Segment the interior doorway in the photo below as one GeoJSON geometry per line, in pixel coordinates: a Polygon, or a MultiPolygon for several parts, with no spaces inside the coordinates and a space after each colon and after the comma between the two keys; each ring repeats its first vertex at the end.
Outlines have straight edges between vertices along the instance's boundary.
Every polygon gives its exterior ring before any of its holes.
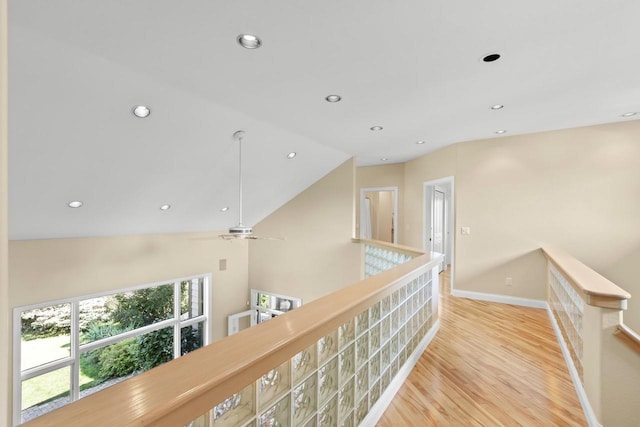
{"type": "Polygon", "coordinates": [[[437,252],[444,254],[444,260],[439,270],[442,271],[451,265],[451,282],[453,287],[454,269],[454,193],[455,189],[454,184],[454,177],[448,177],[430,181],[424,183],[424,199],[423,243],[425,250],[437,252]]]}
{"type": "Polygon", "coordinates": [[[378,240],[393,243],[397,243],[397,206],[398,202],[397,193],[397,187],[377,187],[375,188],[362,188],[360,191],[360,238],[378,240]]]}

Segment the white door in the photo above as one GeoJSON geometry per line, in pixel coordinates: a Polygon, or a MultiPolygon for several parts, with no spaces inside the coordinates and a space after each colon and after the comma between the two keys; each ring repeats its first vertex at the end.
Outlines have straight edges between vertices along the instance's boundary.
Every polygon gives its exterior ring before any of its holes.
{"type": "MultiPolygon", "coordinates": [[[[445,197],[445,193],[436,189],[433,193],[433,213],[432,215],[433,225],[432,240],[433,238],[432,251],[445,254],[445,197]]],[[[443,261],[440,271],[442,271],[445,263],[443,261]]]]}
{"type": "Polygon", "coordinates": [[[228,334],[229,336],[239,332],[244,329],[256,325],[256,317],[254,314],[254,310],[248,310],[242,312],[231,315],[228,316],[228,334]]]}

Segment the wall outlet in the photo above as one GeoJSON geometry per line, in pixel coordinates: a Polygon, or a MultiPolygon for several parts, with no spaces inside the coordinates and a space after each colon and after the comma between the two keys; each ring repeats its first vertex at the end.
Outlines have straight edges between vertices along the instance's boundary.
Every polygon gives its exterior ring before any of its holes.
{"type": "Polygon", "coordinates": [[[512,278],[513,277],[506,277],[506,279],[505,283],[507,287],[511,287],[513,285],[512,278]]]}

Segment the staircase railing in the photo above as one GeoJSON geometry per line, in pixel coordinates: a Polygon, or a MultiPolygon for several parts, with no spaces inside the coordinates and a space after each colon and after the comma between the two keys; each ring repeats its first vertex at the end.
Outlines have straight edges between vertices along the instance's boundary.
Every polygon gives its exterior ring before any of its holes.
{"type": "Polygon", "coordinates": [[[247,329],[29,422],[33,426],[124,426],[131,425],[178,426],[222,426],[287,425],[316,426],[372,424],[378,419],[438,329],[438,266],[441,256],[366,240],[365,247],[382,249],[391,260],[380,273],[257,326],[247,329]],[[404,255],[394,259],[395,253],[404,255]]]}
{"type": "Polygon", "coordinates": [[[634,332],[624,326],[622,313],[627,307],[627,300],[632,296],[627,292],[562,250],[551,248],[543,248],[548,268],[548,303],[552,322],[557,334],[575,386],[590,426],[608,425],[615,426],[637,425],[637,409],[640,402],[640,356],[633,350],[634,332]],[[625,346],[614,334],[623,334],[630,344],[625,346]]]}

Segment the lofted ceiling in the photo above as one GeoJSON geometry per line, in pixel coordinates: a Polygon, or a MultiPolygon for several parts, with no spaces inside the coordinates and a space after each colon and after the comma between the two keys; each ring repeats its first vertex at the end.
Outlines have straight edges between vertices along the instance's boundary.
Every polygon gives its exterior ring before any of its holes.
{"type": "Polygon", "coordinates": [[[243,145],[245,225],[255,224],[351,156],[361,165],[404,162],[456,142],[496,137],[497,129],[508,135],[634,119],[621,114],[640,111],[640,57],[638,50],[640,3],[636,0],[579,0],[520,2],[501,0],[397,1],[336,1],[308,2],[297,0],[254,1],[172,0],[9,0],[10,238],[26,239],[223,230],[237,224],[237,146],[231,135],[240,128],[247,132],[243,145]],[[264,42],[260,49],[246,50],[235,41],[239,34],[256,34],[264,42]],[[148,105],[152,114],[144,120],[131,115],[133,106],[148,105]],[[481,59],[492,52],[502,55],[498,61],[485,62],[481,59]],[[330,93],[342,96],[340,103],[325,102],[330,93]],[[85,205],[73,210],[66,204],[80,199],[85,205]],[[297,158],[286,159],[288,152],[297,152],[297,158]],[[163,203],[172,205],[166,212],[159,209],[163,203]]]}

